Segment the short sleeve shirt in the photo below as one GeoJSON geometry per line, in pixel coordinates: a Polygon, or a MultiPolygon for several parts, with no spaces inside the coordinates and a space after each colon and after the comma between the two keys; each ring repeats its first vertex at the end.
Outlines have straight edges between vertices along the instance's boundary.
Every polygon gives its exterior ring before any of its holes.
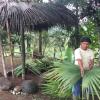
{"type": "Polygon", "coordinates": [[[89,69],[89,61],[94,59],[94,54],[92,50],[90,49],[84,50],[80,48],[76,49],[74,53],[75,57],[75,65],[78,65],[78,63],[77,59],[81,59],[83,63],[83,68],[87,70],[89,69]]]}

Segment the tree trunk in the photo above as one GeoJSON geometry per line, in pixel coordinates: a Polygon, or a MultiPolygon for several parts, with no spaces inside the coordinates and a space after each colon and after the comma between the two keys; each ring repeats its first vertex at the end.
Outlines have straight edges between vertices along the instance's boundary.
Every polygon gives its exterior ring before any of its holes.
{"type": "Polygon", "coordinates": [[[22,51],[21,48],[21,43],[19,41],[18,44],[20,53],[22,51]]]}
{"type": "Polygon", "coordinates": [[[98,27],[98,38],[99,50],[98,55],[99,53],[98,63],[100,67],[100,27],[98,27]]]}
{"type": "Polygon", "coordinates": [[[21,49],[22,61],[22,78],[24,81],[25,77],[25,39],[24,30],[22,28],[22,23],[20,21],[20,28],[21,40],[21,49]]]}
{"type": "MultiPolygon", "coordinates": [[[[75,39],[76,37],[75,41],[76,39],[75,44],[75,48],[78,48],[79,46],[80,41],[79,43],[80,39],[79,30],[79,23],[77,23],[77,25],[75,27],[75,39]]],[[[78,19],[78,10],[79,12],[78,7],[78,1],[76,0],[76,15],[78,19]]]]}
{"type": "Polygon", "coordinates": [[[42,55],[42,34],[43,33],[39,32],[39,54],[42,55]]]}
{"type": "Polygon", "coordinates": [[[100,66],[100,30],[98,34],[98,38],[99,50],[99,58],[98,60],[99,64],[99,68],[100,66]]]}
{"type": "Polygon", "coordinates": [[[30,39],[29,41],[29,39],[25,40],[27,41],[27,53],[30,53],[31,49],[30,39]]]}
{"type": "Polygon", "coordinates": [[[98,6],[96,10],[97,10],[96,18],[95,16],[96,23],[98,34],[98,38],[99,50],[98,54],[99,56],[98,61],[99,67],[100,65],[100,20],[99,22],[100,18],[100,10],[98,6]],[[98,21],[98,19],[99,19],[99,20],[98,21]]]}
{"type": "Polygon", "coordinates": [[[14,78],[14,65],[13,61],[14,63],[13,58],[13,48],[11,40],[11,34],[9,30],[9,27],[8,22],[7,20],[6,24],[8,36],[9,44],[10,56],[11,61],[10,59],[11,63],[12,73],[12,78],[14,78]]]}
{"type": "Polygon", "coordinates": [[[4,77],[7,78],[7,74],[5,62],[5,59],[3,50],[1,37],[1,28],[0,31],[0,52],[2,60],[3,71],[4,73],[4,77]]]}

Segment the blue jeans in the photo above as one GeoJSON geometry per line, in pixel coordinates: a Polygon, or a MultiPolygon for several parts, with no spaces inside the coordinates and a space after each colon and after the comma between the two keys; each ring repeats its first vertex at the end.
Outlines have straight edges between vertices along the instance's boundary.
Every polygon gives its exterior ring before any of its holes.
{"type": "Polygon", "coordinates": [[[79,79],[76,83],[72,88],[72,94],[75,96],[80,96],[81,92],[82,79],[79,79]]]}

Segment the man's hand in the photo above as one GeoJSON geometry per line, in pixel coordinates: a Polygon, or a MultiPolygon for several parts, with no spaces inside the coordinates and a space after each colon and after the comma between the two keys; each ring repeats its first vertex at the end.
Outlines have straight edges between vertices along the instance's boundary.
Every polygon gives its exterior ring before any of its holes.
{"type": "Polygon", "coordinates": [[[84,75],[84,70],[82,66],[80,69],[81,77],[85,76],[84,75]]]}
{"type": "Polygon", "coordinates": [[[90,70],[94,67],[93,66],[94,61],[92,60],[90,60],[89,63],[89,68],[90,70]]]}

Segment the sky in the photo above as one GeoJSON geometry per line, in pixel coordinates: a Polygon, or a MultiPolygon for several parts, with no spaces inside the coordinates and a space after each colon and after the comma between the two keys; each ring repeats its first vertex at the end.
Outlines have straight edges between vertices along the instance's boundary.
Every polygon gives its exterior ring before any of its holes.
{"type": "Polygon", "coordinates": [[[48,0],[43,0],[43,2],[48,2],[48,0]]]}

